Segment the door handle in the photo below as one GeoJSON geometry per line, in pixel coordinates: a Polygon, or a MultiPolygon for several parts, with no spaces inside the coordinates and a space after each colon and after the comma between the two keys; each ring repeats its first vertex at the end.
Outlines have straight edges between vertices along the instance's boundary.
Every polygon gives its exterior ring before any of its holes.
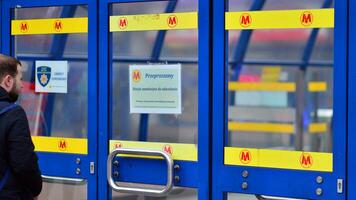
{"type": "Polygon", "coordinates": [[[139,149],[117,148],[109,154],[107,161],[107,178],[108,182],[112,189],[118,192],[131,193],[135,194],[139,194],[151,196],[164,196],[168,194],[171,190],[173,186],[173,160],[171,156],[167,152],[163,151],[155,150],[139,149]],[[113,160],[118,154],[122,154],[150,156],[159,156],[163,158],[166,162],[167,166],[167,182],[164,188],[160,190],[155,189],[143,188],[127,187],[119,186],[114,180],[112,176],[112,164],[113,160]]]}
{"type": "Polygon", "coordinates": [[[43,180],[43,181],[48,182],[60,183],[65,184],[69,184],[80,185],[85,183],[86,181],[85,179],[71,178],[62,177],[52,176],[41,175],[43,180]]]}
{"type": "Polygon", "coordinates": [[[305,200],[307,199],[302,199],[290,198],[276,197],[261,195],[255,195],[258,200],[305,200]]]}

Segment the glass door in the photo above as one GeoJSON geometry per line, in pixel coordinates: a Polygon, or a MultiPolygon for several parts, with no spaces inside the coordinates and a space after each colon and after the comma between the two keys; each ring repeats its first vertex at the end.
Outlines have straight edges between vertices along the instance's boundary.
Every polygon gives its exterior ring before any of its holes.
{"type": "Polygon", "coordinates": [[[106,177],[107,172],[110,186],[102,196],[108,195],[111,199],[150,199],[158,196],[169,199],[208,199],[210,191],[209,172],[210,98],[209,91],[210,61],[209,24],[209,3],[204,1],[178,0],[176,1],[101,1],[101,38],[102,43],[100,49],[101,54],[100,71],[105,72],[100,75],[101,92],[100,131],[103,135],[99,137],[100,143],[100,162],[108,161],[108,168],[101,169],[101,177],[106,177]]]}
{"type": "Polygon", "coordinates": [[[95,1],[35,1],[20,0],[16,1],[3,1],[3,9],[2,52],[17,58],[21,61],[24,75],[23,81],[24,87],[18,103],[25,109],[28,117],[32,138],[35,145],[35,150],[39,157],[39,162],[44,182],[43,191],[38,199],[97,199],[97,180],[96,176],[97,152],[97,75],[96,20],[95,1]]]}
{"type": "Polygon", "coordinates": [[[334,18],[346,20],[346,3],[329,1],[281,1],[277,0],[255,1],[231,1],[214,1],[214,23],[213,109],[213,199],[284,199],[288,198],[309,199],[345,199],[346,153],[346,68],[346,24],[334,23],[334,18]]]}

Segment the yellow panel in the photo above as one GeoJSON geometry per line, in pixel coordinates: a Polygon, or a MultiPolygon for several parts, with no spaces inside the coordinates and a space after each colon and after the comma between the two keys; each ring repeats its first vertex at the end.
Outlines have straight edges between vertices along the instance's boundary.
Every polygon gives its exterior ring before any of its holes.
{"type": "Polygon", "coordinates": [[[138,31],[159,30],[167,30],[190,29],[197,29],[198,25],[197,20],[198,20],[198,16],[197,12],[188,12],[184,13],[171,13],[151,14],[137,15],[115,16],[110,16],[110,32],[125,31],[138,31]]]}
{"type": "Polygon", "coordinates": [[[228,130],[231,131],[237,131],[256,132],[265,132],[283,134],[290,134],[294,133],[294,126],[293,124],[273,123],[261,123],[243,122],[229,122],[228,125],[228,130]]]}
{"type": "Polygon", "coordinates": [[[34,143],[35,147],[35,151],[42,152],[66,153],[77,154],[82,154],[87,155],[88,153],[87,142],[88,144],[87,139],[67,138],[48,137],[38,136],[32,136],[32,139],[34,143]]]}
{"type": "Polygon", "coordinates": [[[11,27],[11,35],[23,35],[44,34],[58,34],[81,33],[88,33],[88,18],[59,18],[57,19],[39,19],[17,20],[12,20],[11,27]]]}
{"type": "MultiPolygon", "coordinates": [[[[195,161],[197,161],[197,145],[193,144],[171,143],[146,142],[127,141],[117,140],[110,140],[110,152],[117,148],[123,147],[126,148],[151,149],[149,150],[163,150],[171,154],[174,160],[195,161]]],[[[143,156],[130,156],[132,157],[149,158],[151,157],[143,156]]]]}
{"type": "Polygon", "coordinates": [[[263,149],[241,148],[229,147],[225,147],[225,164],[229,165],[250,166],[272,168],[289,169],[299,170],[316,171],[333,172],[333,154],[329,153],[304,152],[296,151],[271,150],[263,149]]]}
{"type": "Polygon", "coordinates": [[[229,82],[228,89],[231,91],[237,90],[242,91],[278,91],[295,92],[296,88],[296,87],[295,83],[287,82],[283,83],[279,82],[257,82],[259,83],[253,82],[254,83],[248,82],[229,82]]]}
{"type": "Polygon", "coordinates": [[[308,85],[308,90],[311,92],[319,92],[326,91],[327,89],[327,83],[325,82],[310,82],[308,85]]]}
{"type": "Polygon", "coordinates": [[[280,74],[282,69],[281,68],[281,67],[276,66],[274,67],[263,67],[262,69],[262,73],[261,78],[262,82],[278,82],[280,78],[280,74]]]}
{"type": "Polygon", "coordinates": [[[281,29],[304,28],[334,28],[334,9],[314,9],[312,10],[289,10],[267,11],[257,11],[235,12],[228,12],[225,14],[226,18],[225,28],[228,30],[255,29],[281,29]]]}
{"type": "Polygon", "coordinates": [[[327,124],[325,123],[311,123],[308,128],[309,129],[309,133],[325,133],[327,130],[327,124]]]}

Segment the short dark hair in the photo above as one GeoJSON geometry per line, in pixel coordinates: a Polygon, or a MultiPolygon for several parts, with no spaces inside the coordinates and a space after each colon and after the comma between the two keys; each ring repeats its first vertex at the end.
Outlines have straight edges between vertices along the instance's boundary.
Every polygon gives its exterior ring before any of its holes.
{"type": "Polygon", "coordinates": [[[5,76],[9,75],[13,77],[14,77],[18,74],[17,67],[19,64],[21,67],[21,62],[15,58],[1,54],[0,55],[0,81],[2,81],[5,76]]]}

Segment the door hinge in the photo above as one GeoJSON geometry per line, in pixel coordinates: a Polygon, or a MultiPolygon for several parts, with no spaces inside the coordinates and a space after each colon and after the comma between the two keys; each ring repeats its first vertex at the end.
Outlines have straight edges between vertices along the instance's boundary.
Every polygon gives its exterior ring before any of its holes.
{"type": "Polygon", "coordinates": [[[343,194],[343,179],[337,179],[337,193],[341,194],[342,192],[343,194]]]}
{"type": "Polygon", "coordinates": [[[95,174],[95,163],[94,162],[90,162],[90,174],[95,174]]]}

